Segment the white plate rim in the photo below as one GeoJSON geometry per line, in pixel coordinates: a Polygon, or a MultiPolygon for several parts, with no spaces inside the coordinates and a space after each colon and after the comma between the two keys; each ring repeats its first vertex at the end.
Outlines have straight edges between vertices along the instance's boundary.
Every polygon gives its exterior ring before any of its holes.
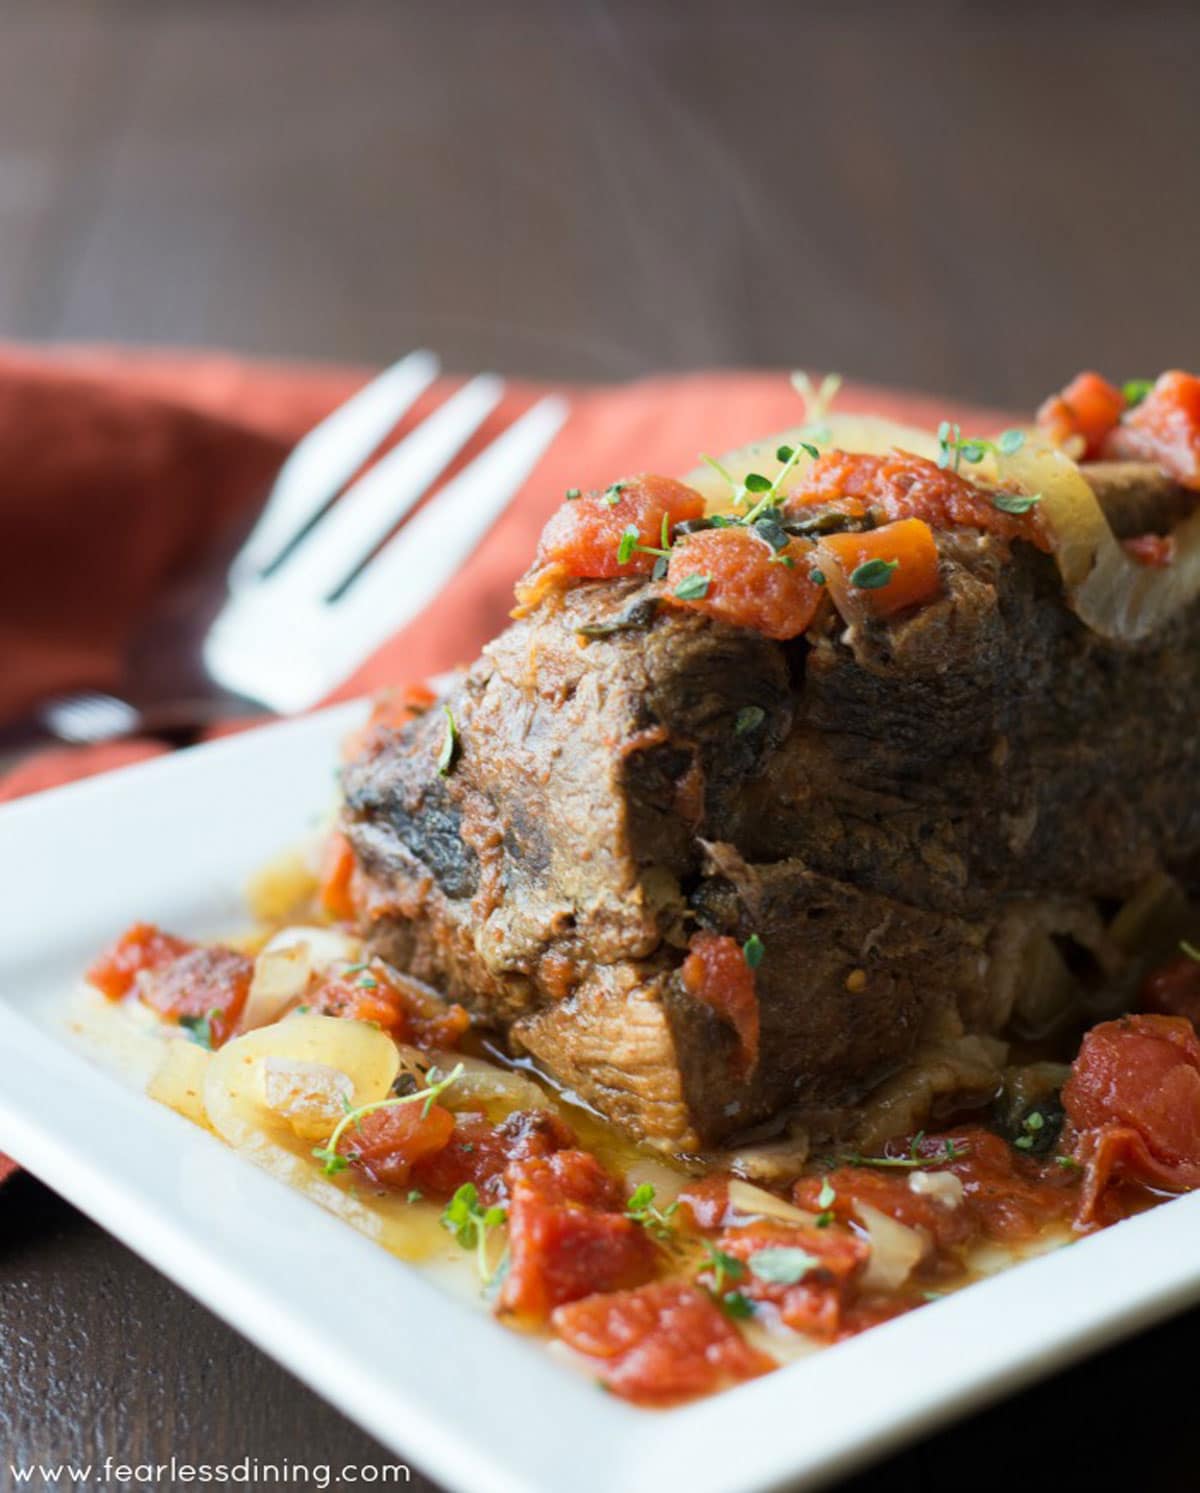
{"type": "MultiPolygon", "coordinates": [[[[815,1485],[1200,1298],[1200,1263],[1194,1249],[1200,1194],[1182,1198],[1049,1255],[1039,1257],[853,1340],[713,1399],[671,1412],[634,1411],[551,1359],[541,1347],[472,1312],[341,1223],[160,1106],[129,1090],[50,1034],[23,1010],[19,983],[37,963],[39,940],[53,940],[56,923],[37,927],[37,897],[50,880],[35,875],[0,912],[0,1149],[4,1149],[402,1457],[451,1488],[481,1493],[635,1493],[678,1482],[694,1493],[760,1493],[815,1485]],[[256,1223],[232,1230],[181,1190],[189,1167],[218,1198],[236,1196],[256,1223]],[[396,1317],[327,1289],[334,1275],[384,1284],[396,1317]],[[304,1240],[301,1251],[271,1255],[284,1236],[304,1240]],[[46,1094],[70,1097],[48,1107],[46,1094]]],[[[50,874],[58,854],[78,853],[82,826],[117,826],[149,799],[199,823],[213,788],[251,803],[275,789],[264,777],[291,753],[303,765],[330,758],[359,704],[248,732],[0,807],[0,863],[45,841],[50,874]]],[[[128,920],[155,915],[155,877],[149,868],[144,901],[128,908],[128,920]]]]}

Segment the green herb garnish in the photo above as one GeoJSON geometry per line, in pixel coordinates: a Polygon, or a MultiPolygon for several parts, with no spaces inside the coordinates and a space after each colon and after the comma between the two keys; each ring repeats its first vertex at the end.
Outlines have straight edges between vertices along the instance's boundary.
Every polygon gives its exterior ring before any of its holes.
{"type": "Polygon", "coordinates": [[[764,721],[766,713],[762,707],[755,705],[751,705],[738,709],[734,724],[735,734],[742,735],[757,728],[764,721]]]}
{"type": "Polygon", "coordinates": [[[443,709],[446,721],[445,733],[437,761],[437,769],[440,776],[447,776],[451,772],[458,747],[458,733],[453,714],[449,706],[445,705],[443,709]]]}
{"type": "Polygon", "coordinates": [[[753,1316],[755,1311],[754,1305],[742,1292],[734,1291],[717,1297],[717,1302],[721,1309],[730,1317],[737,1320],[743,1320],[753,1316]]]}
{"type": "Polygon", "coordinates": [[[1187,940],[1180,940],[1179,945],[1180,951],[1193,961],[1200,962],[1200,948],[1198,948],[1187,940]]]}
{"type": "Polygon", "coordinates": [[[757,970],[761,964],[765,953],[765,946],[759,935],[755,933],[748,938],[743,945],[743,956],[748,967],[752,970],[757,970]]]}
{"type": "Polygon", "coordinates": [[[941,1151],[931,1156],[922,1156],[920,1147],[925,1138],[925,1131],[920,1131],[913,1137],[907,1157],[892,1157],[888,1156],[874,1157],[851,1153],[840,1158],[843,1163],[858,1166],[903,1169],[920,1169],[940,1166],[962,1158],[969,1150],[948,1137],[941,1151]]]}
{"type": "Polygon", "coordinates": [[[960,425],[944,421],[939,426],[937,434],[939,446],[937,465],[943,469],[951,468],[958,473],[962,460],[972,465],[981,462],[986,454],[1011,455],[1021,448],[1026,438],[1022,431],[1014,429],[1004,431],[995,442],[980,438],[962,438],[960,425]]]}
{"type": "Polygon", "coordinates": [[[792,1285],[798,1282],[821,1263],[819,1258],[799,1248],[781,1246],[768,1248],[758,1251],[749,1258],[750,1269],[759,1279],[772,1284],[792,1285]]]}
{"type": "Polygon", "coordinates": [[[580,499],[581,495],[581,489],[577,488],[570,488],[566,490],[565,496],[566,500],[571,501],[580,499]]]}
{"type": "Polygon", "coordinates": [[[1030,495],[1012,494],[1004,492],[995,492],[990,495],[990,501],[995,508],[1003,512],[1014,515],[1022,515],[1028,512],[1042,500],[1040,495],[1030,495]]]}
{"type": "Polygon", "coordinates": [[[492,1231],[506,1222],[507,1214],[505,1207],[493,1205],[485,1209],[479,1202],[476,1185],[468,1182],[459,1187],[442,1213],[440,1223],[464,1249],[475,1250],[477,1270],[485,1286],[491,1283],[494,1272],[488,1261],[488,1242],[492,1231]]]}
{"type": "Polygon", "coordinates": [[[213,1024],[214,1019],[219,1019],[223,1013],[218,1007],[200,1016],[181,1016],[177,1024],[187,1032],[189,1040],[208,1051],[213,1051],[215,1047],[213,1024]]]}
{"type": "Polygon", "coordinates": [[[879,589],[889,584],[894,573],[899,567],[899,562],[876,558],[860,564],[851,574],[849,578],[851,585],[858,589],[879,589]]]}
{"type": "Polygon", "coordinates": [[[664,1210],[654,1206],[655,1188],[649,1182],[638,1186],[628,1200],[625,1216],[645,1228],[647,1232],[660,1241],[665,1241],[673,1237],[674,1229],[671,1220],[679,1206],[678,1202],[671,1203],[664,1210]]]}
{"type": "Polygon", "coordinates": [[[1039,1133],[1044,1127],[1046,1122],[1043,1114],[1037,1110],[1032,1110],[1025,1118],[1022,1123],[1022,1128],[1025,1133],[1015,1139],[1014,1144],[1016,1148],[1027,1151],[1032,1149],[1039,1133]]]}
{"type": "Polygon", "coordinates": [[[1154,387],[1154,380],[1146,379],[1133,379],[1125,382],[1122,386],[1122,393],[1128,407],[1135,408],[1147,397],[1154,387]]]}
{"type": "Polygon", "coordinates": [[[721,1297],[724,1293],[727,1283],[736,1282],[744,1278],[747,1266],[741,1260],[709,1243],[705,1242],[704,1247],[709,1258],[709,1265],[714,1277],[713,1291],[716,1296],[721,1297]]]}
{"type": "Polygon", "coordinates": [[[464,1073],[464,1066],[460,1063],[445,1077],[436,1077],[438,1070],[432,1067],[426,1075],[427,1087],[402,1096],[394,1096],[371,1102],[356,1108],[348,1108],[324,1147],[314,1147],[312,1154],[322,1162],[325,1175],[332,1176],[346,1169],[350,1162],[337,1148],[349,1127],[361,1128],[361,1120],[370,1113],[422,1101],[424,1105],[423,1117],[427,1116],[436,1098],[464,1073]]]}
{"type": "Polygon", "coordinates": [[[712,576],[699,574],[691,574],[684,578],[674,589],[674,595],[681,600],[690,600],[703,599],[707,594],[712,576]]]}

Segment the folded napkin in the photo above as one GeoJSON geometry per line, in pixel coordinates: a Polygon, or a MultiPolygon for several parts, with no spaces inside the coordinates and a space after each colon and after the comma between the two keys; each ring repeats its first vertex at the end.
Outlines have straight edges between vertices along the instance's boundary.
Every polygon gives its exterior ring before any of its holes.
{"type": "MultiPolygon", "coordinates": [[[[254,363],[215,353],[147,353],[85,348],[58,351],[0,348],[0,489],[5,577],[0,596],[0,726],[53,692],[85,686],[119,688],[121,656],[139,617],[156,597],[179,585],[198,555],[246,531],[290,445],[308,428],[352,393],[369,375],[350,368],[254,363]]],[[[801,419],[801,407],[784,373],[723,372],[648,379],[626,385],[570,388],[571,417],[523,491],[437,601],[379,649],[332,697],[340,700],[396,682],[417,680],[470,660],[507,619],[514,580],[530,561],[541,527],[568,488],[602,486],[632,471],[686,472],[702,451],[720,452],[801,419]]],[[[0,779],[2,801],[165,751],[159,743],[136,741],[98,748],[56,749],[32,755],[0,779]]],[[[928,398],[848,385],[838,407],[867,409],[925,425],[950,417],[969,429],[991,430],[1006,422],[1003,415],[928,398]]],[[[516,382],[456,465],[466,462],[546,390],[516,382]]],[[[455,381],[442,379],[408,414],[396,439],[446,397],[455,381]]]]}

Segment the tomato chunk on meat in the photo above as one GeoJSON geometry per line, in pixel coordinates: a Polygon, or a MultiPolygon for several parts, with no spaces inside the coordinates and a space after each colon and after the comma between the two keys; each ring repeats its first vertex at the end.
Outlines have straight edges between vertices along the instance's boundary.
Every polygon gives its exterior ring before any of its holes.
{"type": "Polygon", "coordinates": [[[708,1006],[736,1033],[739,1045],[739,1063],[743,1072],[749,1073],[757,1063],[759,1049],[760,1015],[753,970],[749,965],[741,945],[731,937],[702,932],[693,936],[689,944],[689,952],[679,972],[685,991],[708,1006]]]}
{"type": "Polygon", "coordinates": [[[377,1110],[364,1115],[348,1128],[339,1141],[338,1150],[353,1167],[378,1185],[389,1188],[407,1187],[414,1166],[441,1151],[450,1143],[455,1130],[455,1115],[440,1105],[431,1104],[427,1111],[424,1103],[416,1101],[377,1110]]]}
{"type": "Polygon", "coordinates": [[[703,530],[682,538],[672,550],[667,571],[668,600],[674,605],[696,610],[730,624],[756,630],[773,639],[786,640],[806,631],[823,600],[822,588],[813,581],[808,570],[812,547],[806,542],[792,539],[778,551],[749,527],[729,526],[703,530]]]}
{"type": "Polygon", "coordinates": [[[1100,455],[1105,440],[1117,425],[1126,408],[1127,401],[1122,390],[1095,372],[1082,372],[1061,391],[1047,399],[1038,410],[1036,419],[1039,430],[1057,446],[1067,446],[1072,443],[1079,448],[1080,459],[1091,460],[1100,455]]]}
{"type": "Polygon", "coordinates": [[[142,972],[161,969],[195,947],[190,942],[165,932],[153,924],[137,923],[130,928],[95,960],[87,972],[85,979],[110,999],[117,1000],[128,994],[142,972]]]}
{"type": "Polygon", "coordinates": [[[854,517],[872,513],[882,520],[921,519],[936,530],[962,526],[974,527],[1010,539],[1021,538],[1046,550],[1048,546],[1035,510],[1025,515],[1007,514],[994,505],[988,493],[953,470],[941,468],[931,461],[896,448],[881,456],[832,450],[813,463],[783,503],[786,516],[801,516],[814,506],[829,505],[854,517]]]}
{"type": "Polygon", "coordinates": [[[635,1290],[591,1296],[574,1304],[561,1306],[553,1313],[552,1326],[565,1343],[593,1361],[605,1387],[636,1404],[660,1406],[678,1403],[769,1372],[777,1366],[773,1359],[751,1346],[709,1297],[691,1285],[662,1281],[635,1290]]]}
{"type": "Polygon", "coordinates": [[[624,1215],[622,1193],[616,1181],[590,1153],[572,1150],[514,1163],[504,1175],[511,1201],[508,1210],[510,1267],[500,1293],[499,1308],[504,1313],[535,1322],[544,1320],[555,1307],[597,1292],[617,1290],[641,1284],[655,1274],[656,1247],[642,1228],[624,1215]]]}
{"type": "Polygon", "coordinates": [[[826,535],[816,549],[817,563],[825,575],[832,598],[842,616],[850,621],[863,614],[884,618],[935,598],[941,590],[938,551],[931,528],[924,520],[913,518],[897,521],[869,531],[826,535]]]}
{"type": "Polygon", "coordinates": [[[1200,377],[1180,371],[1170,371],[1161,375],[1144,399],[1112,429],[1104,443],[1102,454],[1106,457],[1154,462],[1185,487],[1200,490],[1200,377]]]}
{"type": "Polygon", "coordinates": [[[657,556],[644,551],[663,548],[664,524],[668,542],[675,524],[702,517],[706,507],[701,493],[670,477],[647,474],[626,479],[601,492],[591,492],[565,502],[547,523],[540,540],[534,571],[553,565],[568,577],[601,579],[650,574],[657,556]],[[630,528],[636,531],[636,543],[646,549],[632,549],[622,562],[622,539],[630,528]]]}
{"type": "Polygon", "coordinates": [[[1065,1111],[1080,1137],[1076,1154],[1087,1170],[1077,1220],[1084,1227],[1111,1220],[1114,1203],[1105,1193],[1123,1183],[1170,1192],[1184,1192],[1200,1186],[1200,1039],[1190,1022],[1178,1016],[1134,1015],[1093,1027],[1086,1035],[1062,1094],[1065,1111]]]}
{"type": "Polygon", "coordinates": [[[147,973],[138,983],[137,993],[140,1000],[163,1015],[181,1024],[206,1023],[210,1046],[218,1048],[234,1034],[248,995],[254,968],[252,959],[233,950],[218,946],[191,948],[168,964],[147,973]]]}
{"type": "Polygon", "coordinates": [[[452,1196],[459,1187],[469,1182],[475,1186],[479,1197],[485,1205],[500,1201],[505,1194],[504,1172],[512,1162],[545,1157],[577,1145],[577,1137],[563,1121],[547,1110],[515,1111],[498,1124],[492,1124],[481,1114],[459,1113],[449,1143],[438,1153],[420,1162],[414,1169],[411,1181],[426,1194],[440,1198],[452,1196]]]}
{"type": "Polygon", "coordinates": [[[469,1015],[459,1004],[445,1004],[378,960],[366,964],[329,972],[301,1002],[314,1013],[373,1023],[389,1033],[394,1039],[428,1050],[454,1049],[469,1026],[469,1015]]]}

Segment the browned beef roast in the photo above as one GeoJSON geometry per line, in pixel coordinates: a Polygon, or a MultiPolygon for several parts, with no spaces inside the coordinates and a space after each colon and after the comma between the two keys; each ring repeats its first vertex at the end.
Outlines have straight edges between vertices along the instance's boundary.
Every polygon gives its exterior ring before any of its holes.
{"type": "MultiPolygon", "coordinates": [[[[787,1114],[836,1132],[838,1108],[853,1104],[939,1033],[1003,1031],[1048,959],[1060,984],[1085,986],[1089,963],[1115,957],[1101,915],[1162,871],[1193,884],[1200,875],[1200,611],[1193,609],[1141,646],[1113,646],[1090,632],[1066,606],[1053,560],[1032,547],[962,529],[941,533],[942,599],[893,621],[847,630],[832,613],[823,632],[784,644],[655,602],[653,584],[587,582],[505,630],[447,697],[460,739],[451,773],[437,772],[446,719],[436,708],[352,763],[345,772],[346,826],[364,872],[369,938],[384,956],[449,991],[553,1075],[630,1132],[677,1151],[713,1146],[787,1114]],[[684,991],[679,972],[689,938],[700,928],[764,941],[756,982],[762,1029],[757,1065],[742,1073],[737,1036],[720,1016],[684,991]]],[[[1118,532],[1168,522],[1189,499],[1167,484],[1117,470],[1096,477],[1118,532]]]]}

